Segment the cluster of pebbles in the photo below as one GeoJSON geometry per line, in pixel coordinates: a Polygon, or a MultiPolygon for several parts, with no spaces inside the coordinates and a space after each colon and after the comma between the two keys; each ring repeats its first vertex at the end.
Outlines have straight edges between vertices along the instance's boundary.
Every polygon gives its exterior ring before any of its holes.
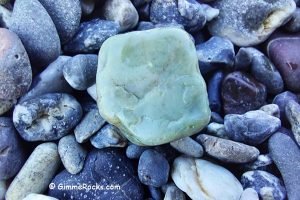
{"type": "Polygon", "coordinates": [[[298,0],[102,0],[0,0],[0,200],[110,199],[163,200],[300,200],[300,11],[298,0]],[[91,186],[120,186],[103,189],[80,188],[84,184],[91,186]],[[60,186],[78,186],[73,189],[60,186]]]}

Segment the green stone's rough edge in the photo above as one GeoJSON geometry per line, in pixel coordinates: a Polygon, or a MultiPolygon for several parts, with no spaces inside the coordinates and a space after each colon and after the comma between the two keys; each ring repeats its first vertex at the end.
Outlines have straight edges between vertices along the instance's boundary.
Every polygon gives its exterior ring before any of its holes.
{"type": "Polygon", "coordinates": [[[97,76],[97,93],[98,97],[97,101],[99,110],[102,117],[112,124],[118,127],[127,138],[133,143],[140,145],[158,145],[170,142],[197,133],[207,125],[210,119],[211,111],[210,112],[205,82],[200,73],[195,47],[189,36],[185,31],[175,28],[162,28],[150,30],[131,32],[114,36],[106,40],[100,49],[99,56],[97,76]]]}

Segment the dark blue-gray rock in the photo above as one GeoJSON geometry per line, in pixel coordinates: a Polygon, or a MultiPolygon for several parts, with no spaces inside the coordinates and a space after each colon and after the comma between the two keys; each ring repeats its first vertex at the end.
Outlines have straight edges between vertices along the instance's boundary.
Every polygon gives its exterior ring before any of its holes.
{"type": "Polygon", "coordinates": [[[7,188],[6,181],[2,180],[0,180],[0,199],[3,200],[5,199],[5,195],[7,188]]]}
{"type": "Polygon", "coordinates": [[[29,88],[31,84],[32,80],[32,74],[31,65],[28,56],[24,47],[21,41],[17,35],[13,32],[9,30],[4,28],[0,28],[0,42],[1,46],[0,55],[0,99],[5,100],[14,100],[25,94],[29,88]]]}
{"type": "Polygon", "coordinates": [[[190,31],[193,32],[200,30],[204,26],[206,22],[211,20],[216,17],[219,13],[219,11],[205,4],[201,4],[194,0],[170,0],[166,1],[158,0],[152,0],[150,11],[150,19],[154,24],[160,23],[164,24],[173,23],[177,23],[182,25],[190,31]]]}
{"type": "Polygon", "coordinates": [[[270,154],[275,164],[279,170],[284,181],[285,186],[287,191],[287,195],[289,200],[298,200],[300,196],[300,192],[299,188],[300,182],[300,150],[296,143],[287,135],[280,132],[276,132],[270,139],[268,145],[270,154]]]}
{"type": "Polygon", "coordinates": [[[235,55],[234,47],[230,40],[226,38],[224,38],[215,36],[213,37],[212,37],[207,41],[196,46],[197,54],[199,62],[200,72],[205,74],[209,72],[213,71],[219,68],[231,67],[234,63],[234,59],[235,55]]]}
{"type": "Polygon", "coordinates": [[[258,149],[252,146],[247,145],[242,143],[236,142],[229,140],[220,138],[205,134],[199,134],[201,135],[197,136],[197,140],[204,148],[206,153],[210,156],[224,162],[235,163],[247,163],[253,161],[258,157],[260,153],[258,149]]]}
{"type": "Polygon", "coordinates": [[[226,139],[230,139],[228,137],[228,133],[227,135],[224,124],[223,123],[225,122],[220,123],[212,122],[209,124],[208,124],[207,128],[207,132],[212,135],[218,137],[226,139]]]}
{"type": "Polygon", "coordinates": [[[24,163],[26,158],[25,152],[22,146],[21,141],[13,125],[13,123],[10,118],[2,117],[0,117],[0,180],[5,180],[10,178],[14,176],[20,170],[24,163]]]}
{"type": "Polygon", "coordinates": [[[266,87],[248,74],[240,71],[236,71],[228,74],[223,81],[221,94],[222,94],[223,105],[223,109],[226,114],[242,114],[248,111],[257,109],[264,105],[267,97],[266,87]]]}
{"type": "Polygon", "coordinates": [[[152,29],[156,27],[155,26],[152,22],[144,21],[140,21],[137,26],[137,30],[139,31],[152,29]]]}
{"type": "Polygon", "coordinates": [[[126,156],[131,159],[139,159],[139,158],[144,151],[150,148],[147,148],[149,147],[134,145],[136,144],[131,144],[127,146],[126,151],[126,156]]]}
{"type": "Polygon", "coordinates": [[[150,13],[151,1],[150,1],[148,2],[147,2],[141,6],[137,8],[137,10],[139,17],[140,22],[142,20],[149,21],[150,19],[150,13]]]}
{"type": "Polygon", "coordinates": [[[288,31],[292,33],[296,33],[300,31],[300,8],[297,7],[294,13],[293,13],[291,18],[287,24],[285,24],[284,28],[288,31]]]}
{"type": "Polygon", "coordinates": [[[96,77],[98,60],[98,56],[93,54],[79,54],[68,60],[64,65],[63,69],[63,73],[64,77],[66,80],[74,89],[79,90],[84,90],[96,83],[96,77]]]}
{"type": "Polygon", "coordinates": [[[0,27],[7,28],[10,26],[11,22],[11,18],[12,12],[3,6],[0,5],[0,27]]]}
{"type": "Polygon", "coordinates": [[[255,189],[261,199],[263,199],[284,200],[286,196],[286,190],[281,180],[272,174],[269,173],[264,171],[259,170],[255,170],[253,171],[249,171],[244,173],[241,178],[241,182],[243,186],[243,188],[251,188],[255,189]]]}
{"type": "Polygon", "coordinates": [[[22,41],[29,56],[31,64],[40,68],[46,66],[50,63],[54,61],[59,55],[61,46],[59,36],[57,32],[56,28],[51,18],[45,9],[38,0],[16,0],[14,6],[12,17],[12,23],[9,28],[19,36],[22,41]]]}
{"type": "Polygon", "coordinates": [[[81,16],[81,8],[80,1],[78,0],[54,0],[56,1],[50,0],[39,0],[39,1],[44,7],[47,11],[55,25],[57,31],[60,37],[61,43],[63,44],[73,37],[79,27],[81,16]]]}
{"type": "Polygon", "coordinates": [[[92,109],[83,117],[83,118],[79,124],[75,127],[74,132],[77,142],[81,143],[85,142],[102,127],[105,123],[106,122],[101,116],[98,109],[96,108],[92,109]]]}
{"type": "Polygon", "coordinates": [[[15,99],[10,100],[6,100],[0,99],[0,115],[1,115],[10,110],[17,102],[17,100],[15,99]]]}
{"type": "Polygon", "coordinates": [[[225,129],[228,135],[232,140],[254,145],[261,144],[267,139],[281,127],[281,121],[277,118],[267,114],[264,111],[258,110],[254,111],[249,111],[243,115],[233,114],[229,114],[225,116],[224,121],[225,129]]]}
{"type": "Polygon", "coordinates": [[[162,200],[162,193],[159,187],[149,186],[148,187],[148,188],[150,195],[153,200],[162,200]]]}
{"type": "Polygon", "coordinates": [[[95,7],[95,1],[93,0],[80,0],[81,5],[82,15],[89,15],[94,11],[95,7]]]}
{"type": "Polygon", "coordinates": [[[98,19],[93,19],[93,20],[81,23],[79,28],[77,32],[69,42],[64,45],[64,51],[71,54],[90,53],[94,53],[98,51],[105,40],[112,36],[116,35],[119,31],[119,26],[116,22],[98,19]]]}
{"type": "Polygon", "coordinates": [[[81,146],[77,142],[75,139],[74,135],[67,135],[69,136],[65,136],[59,140],[58,147],[58,152],[64,166],[68,172],[72,174],[76,174],[80,172],[83,168],[85,159],[87,155],[87,151],[81,146]]]}
{"type": "Polygon", "coordinates": [[[297,96],[293,93],[289,91],[285,91],[285,92],[279,94],[275,96],[272,103],[278,105],[280,112],[280,119],[281,119],[283,123],[287,123],[286,112],[285,113],[285,108],[288,102],[293,101],[298,101],[298,100],[297,96]]]}
{"type": "Polygon", "coordinates": [[[258,110],[262,110],[263,111],[269,115],[276,117],[280,119],[280,113],[279,106],[276,104],[268,104],[263,106],[258,110]]]}
{"type": "Polygon", "coordinates": [[[140,7],[146,4],[147,3],[153,1],[151,0],[131,0],[132,4],[136,7],[140,7]]]}
{"type": "Polygon", "coordinates": [[[44,94],[51,93],[69,93],[73,90],[72,89],[63,76],[63,66],[70,57],[68,56],[59,56],[55,61],[51,63],[48,67],[39,74],[34,77],[30,90],[23,96],[20,98],[19,103],[30,99],[35,98],[44,94]]]}
{"type": "Polygon", "coordinates": [[[190,137],[185,137],[178,140],[171,142],[170,145],[175,149],[181,153],[185,154],[185,155],[198,158],[203,156],[203,147],[198,143],[190,137]]]}
{"type": "Polygon", "coordinates": [[[139,20],[139,16],[137,11],[133,4],[132,4],[130,0],[109,0],[111,1],[106,1],[103,7],[103,14],[106,19],[109,20],[117,22],[120,26],[120,31],[123,32],[128,31],[134,28],[137,24],[139,20]]]}
{"type": "Polygon", "coordinates": [[[110,124],[108,124],[103,127],[102,127],[100,131],[98,131],[95,135],[90,138],[91,144],[95,147],[99,149],[103,148],[112,147],[125,147],[127,143],[127,142],[126,138],[123,137],[119,129],[116,127],[110,124]]]}
{"type": "Polygon", "coordinates": [[[221,92],[222,82],[224,77],[224,73],[221,71],[216,71],[209,80],[208,83],[207,89],[208,93],[209,105],[211,110],[216,112],[219,113],[222,111],[221,92]]]}
{"type": "Polygon", "coordinates": [[[224,120],[220,114],[216,112],[211,112],[211,122],[214,122],[222,124],[224,123],[224,120]]]}
{"type": "Polygon", "coordinates": [[[155,187],[159,187],[167,183],[169,175],[170,167],[168,162],[165,157],[156,151],[151,149],[150,149],[143,152],[139,160],[138,167],[138,175],[141,182],[146,185],[150,185],[155,187]]]}
{"type": "Polygon", "coordinates": [[[267,171],[268,165],[269,167],[272,163],[273,165],[273,161],[269,154],[262,154],[258,156],[256,160],[252,162],[245,165],[243,166],[248,170],[260,170],[267,171]]]}
{"type": "Polygon", "coordinates": [[[46,94],[33,99],[28,100],[21,103],[16,106],[13,113],[13,121],[16,128],[24,140],[29,141],[47,141],[56,140],[66,135],[77,125],[81,118],[82,114],[82,109],[80,105],[75,98],[67,94],[59,93],[49,93],[51,94],[46,94]]]}
{"type": "Polygon", "coordinates": [[[228,38],[235,44],[239,46],[252,46],[261,43],[267,39],[273,32],[287,21],[295,10],[296,6],[294,0],[246,0],[242,1],[238,0],[217,0],[212,3],[213,7],[220,10],[218,18],[210,23],[208,28],[211,34],[228,38]]]}
{"type": "Polygon", "coordinates": [[[186,200],[186,198],[184,192],[181,191],[178,187],[174,185],[171,185],[166,188],[166,190],[164,200],[186,200]]]}
{"type": "Polygon", "coordinates": [[[292,131],[295,139],[297,142],[299,146],[300,144],[300,106],[297,102],[293,101],[289,101],[286,106],[285,108],[286,116],[291,126],[292,131]]]}
{"type": "Polygon", "coordinates": [[[78,185],[78,183],[84,183],[92,185],[96,185],[97,184],[104,187],[112,185],[121,187],[120,189],[116,188],[113,190],[62,190],[56,188],[52,190],[49,190],[49,196],[55,197],[59,199],[68,199],[79,200],[83,199],[90,200],[98,200],[102,199],[111,200],[143,200],[143,188],[136,175],[136,172],[130,160],[129,160],[119,151],[115,149],[107,148],[109,149],[95,150],[88,154],[83,170],[79,174],[73,175],[69,173],[65,170],[58,174],[52,181],[55,185],[61,184],[68,185],[78,185]]]}

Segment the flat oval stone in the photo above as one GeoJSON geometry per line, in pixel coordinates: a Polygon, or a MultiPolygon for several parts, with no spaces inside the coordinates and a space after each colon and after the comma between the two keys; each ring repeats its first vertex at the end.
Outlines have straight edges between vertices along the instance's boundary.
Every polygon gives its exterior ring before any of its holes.
{"type": "Polygon", "coordinates": [[[136,173],[130,160],[125,157],[121,152],[115,149],[107,148],[108,149],[94,150],[88,154],[83,170],[79,174],[73,175],[69,173],[65,170],[59,173],[52,181],[57,187],[60,184],[68,186],[76,186],[80,184],[96,185],[104,187],[109,186],[119,186],[120,189],[116,188],[109,190],[98,189],[92,190],[81,189],[76,190],[60,189],[56,187],[54,189],[50,189],[48,195],[60,199],[67,199],[80,200],[84,199],[89,200],[117,199],[124,200],[143,200],[144,192],[143,188],[136,175],[136,173]]]}
{"type": "Polygon", "coordinates": [[[157,145],[162,144],[188,136],[195,134],[205,127],[209,121],[211,113],[209,107],[205,83],[199,71],[196,51],[194,45],[189,36],[185,31],[175,28],[159,28],[150,30],[133,32],[115,36],[108,39],[103,45],[99,53],[98,71],[96,81],[97,85],[98,105],[100,113],[108,122],[118,127],[127,138],[133,143],[140,145],[157,145]],[[126,70],[126,76],[123,75],[126,70]]]}
{"type": "Polygon", "coordinates": [[[194,157],[202,157],[203,155],[203,147],[197,142],[190,137],[186,137],[172,142],[170,144],[173,148],[182,153],[189,156],[194,157]]]}
{"type": "Polygon", "coordinates": [[[261,43],[262,42],[267,39],[270,34],[276,29],[286,22],[296,9],[295,1],[291,0],[276,0],[272,1],[266,0],[247,0],[243,1],[235,0],[218,0],[213,3],[212,6],[220,10],[220,13],[217,19],[213,21],[209,25],[209,30],[212,35],[216,35],[226,37],[230,39],[233,43],[239,46],[249,46],[261,43]]]}
{"type": "Polygon", "coordinates": [[[243,72],[237,72],[233,72],[229,74],[224,78],[222,86],[222,91],[223,109],[226,114],[242,114],[248,111],[257,109],[265,104],[266,99],[267,95],[266,87],[251,76],[243,72]]]}
{"type": "Polygon", "coordinates": [[[205,160],[200,159],[196,159],[185,157],[177,157],[173,163],[172,178],[177,187],[186,193],[190,198],[195,200],[210,199],[235,200],[239,200],[242,193],[243,189],[241,184],[231,172],[221,166],[217,165],[205,160]]]}

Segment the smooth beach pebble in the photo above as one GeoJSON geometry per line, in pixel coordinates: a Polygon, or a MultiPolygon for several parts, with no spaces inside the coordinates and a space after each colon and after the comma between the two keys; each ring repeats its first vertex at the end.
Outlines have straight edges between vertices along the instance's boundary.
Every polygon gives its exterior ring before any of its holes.
{"type": "Polygon", "coordinates": [[[57,200],[59,199],[48,196],[40,194],[30,193],[32,194],[29,194],[24,198],[21,200],[57,200]]]}
{"type": "Polygon", "coordinates": [[[257,193],[254,189],[250,188],[246,188],[243,192],[241,196],[240,200],[259,200],[259,197],[257,193]]]}
{"type": "Polygon", "coordinates": [[[42,193],[46,191],[50,182],[55,175],[55,174],[58,169],[60,164],[60,160],[56,143],[44,143],[37,146],[28,159],[9,187],[6,194],[6,199],[11,200],[19,200],[25,198],[28,194],[33,193],[42,193]]]}
{"type": "Polygon", "coordinates": [[[140,146],[133,144],[129,144],[126,149],[126,156],[131,159],[139,159],[139,158],[142,154],[144,151],[148,149],[148,147],[140,146]]]}
{"type": "Polygon", "coordinates": [[[28,56],[24,47],[21,41],[17,35],[13,32],[7,29],[0,28],[0,42],[1,46],[0,51],[0,100],[5,101],[14,100],[25,94],[29,88],[31,84],[32,80],[32,74],[31,65],[28,56]]]}
{"type": "Polygon", "coordinates": [[[99,55],[97,78],[96,82],[97,84],[98,105],[101,116],[110,123],[118,127],[124,135],[133,143],[140,145],[157,145],[166,143],[197,133],[206,126],[210,118],[210,112],[205,83],[199,71],[196,50],[188,34],[183,30],[176,28],[159,28],[145,31],[138,31],[124,34],[109,38],[102,46],[99,55]],[[126,70],[126,76],[123,76],[124,70],[126,70]]]}
{"type": "Polygon", "coordinates": [[[278,105],[280,112],[280,118],[283,123],[286,123],[288,121],[286,115],[286,111],[285,109],[287,104],[291,101],[298,101],[298,99],[297,95],[289,91],[285,91],[285,92],[279,94],[275,96],[272,102],[274,104],[278,105]]]}
{"type": "Polygon", "coordinates": [[[170,145],[178,151],[188,156],[195,157],[202,157],[203,153],[203,147],[198,143],[196,141],[189,137],[184,137],[184,138],[171,142],[170,145]]]}
{"type": "Polygon", "coordinates": [[[245,168],[249,170],[262,170],[266,171],[268,166],[269,166],[274,163],[273,162],[273,161],[270,155],[268,154],[260,154],[254,162],[249,163],[245,165],[245,168]]]}
{"type": "Polygon", "coordinates": [[[177,157],[173,163],[172,178],[177,187],[186,193],[190,198],[195,200],[208,199],[236,200],[239,200],[243,190],[241,183],[237,179],[233,174],[226,169],[221,166],[217,165],[205,160],[200,159],[196,159],[185,157],[177,157]]]}
{"type": "Polygon", "coordinates": [[[54,189],[50,189],[48,195],[60,199],[66,199],[81,200],[84,196],[84,199],[89,200],[115,199],[130,200],[143,200],[144,192],[141,184],[138,180],[136,173],[130,160],[125,157],[121,152],[115,149],[107,148],[108,149],[94,150],[89,153],[86,159],[83,170],[79,174],[73,175],[69,173],[65,170],[59,173],[52,181],[55,185],[63,184],[61,185],[70,185],[87,184],[91,186],[105,187],[110,186],[113,188],[109,189],[103,189],[89,190],[85,189],[79,190],[69,190],[65,188],[59,189],[56,186],[54,189]]]}
{"type": "Polygon", "coordinates": [[[262,110],[263,111],[269,115],[276,117],[280,119],[280,110],[278,105],[276,104],[268,104],[263,106],[258,110],[262,110]]]}
{"type": "Polygon", "coordinates": [[[68,134],[71,129],[75,127],[80,120],[82,115],[82,110],[81,106],[74,97],[67,94],[59,93],[53,93],[47,94],[29,100],[17,105],[14,110],[13,115],[13,121],[16,128],[20,134],[25,140],[30,141],[47,141],[56,140],[68,134]]]}

